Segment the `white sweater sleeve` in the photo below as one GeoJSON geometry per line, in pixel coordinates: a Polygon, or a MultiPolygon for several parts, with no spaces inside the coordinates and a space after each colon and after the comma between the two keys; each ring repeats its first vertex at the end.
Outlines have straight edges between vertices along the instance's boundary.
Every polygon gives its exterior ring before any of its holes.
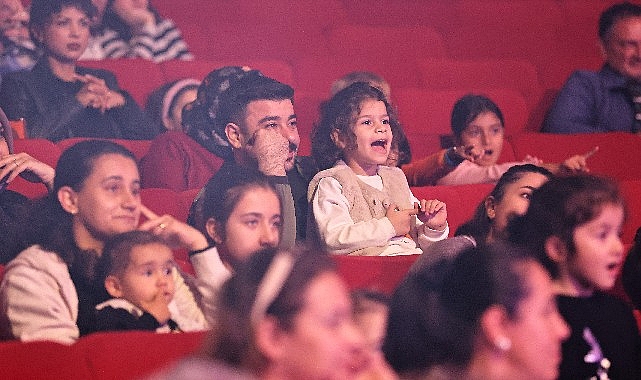
{"type": "Polygon", "coordinates": [[[386,246],[395,235],[395,229],[387,217],[355,223],[349,213],[349,205],[347,199],[342,193],[342,187],[336,179],[327,177],[320,180],[312,201],[313,214],[318,227],[319,235],[331,252],[337,254],[347,254],[362,248],[378,246],[386,246]]]}
{"type": "Polygon", "coordinates": [[[194,269],[197,278],[196,283],[197,289],[200,294],[200,305],[203,311],[205,318],[211,327],[215,321],[216,299],[220,289],[225,281],[231,277],[231,272],[223,263],[218,253],[217,248],[213,247],[206,251],[190,256],[190,260],[194,269]]]}
{"type": "Polygon", "coordinates": [[[15,338],[24,341],[48,340],[66,344],[72,344],[79,338],[79,331],[76,323],[78,308],[78,297],[65,264],[60,261],[51,260],[53,253],[39,251],[43,260],[42,266],[38,265],[30,265],[29,260],[18,260],[7,267],[0,289],[0,304],[3,321],[0,322],[3,336],[15,338]]]}

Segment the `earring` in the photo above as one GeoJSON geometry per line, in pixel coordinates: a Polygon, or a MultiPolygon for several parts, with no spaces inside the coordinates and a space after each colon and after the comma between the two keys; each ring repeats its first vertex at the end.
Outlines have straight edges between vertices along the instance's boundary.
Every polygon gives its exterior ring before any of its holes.
{"type": "Polygon", "coordinates": [[[511,342],[509,338],[505,337],[500,337],[495,341],[495,345],[500,351],[504,352],[508,351],[511,347],[511,342]]]}

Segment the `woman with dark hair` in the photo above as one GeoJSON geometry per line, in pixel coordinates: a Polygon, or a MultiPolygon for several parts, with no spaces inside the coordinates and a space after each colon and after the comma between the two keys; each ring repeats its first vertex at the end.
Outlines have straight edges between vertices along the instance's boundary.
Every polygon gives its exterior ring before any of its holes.
{"type": "Polygon", "coordinates": [[[259,379],[299,380],[352,380],[367,364],[363,356],[363,341],[353,322],[350,296],[332,261],[327,255],[306,251],[280,251],[274,248],[268,248],[251,257],[224,285],[219,295],[217,311],[217,322],[210,333],[200,355],[184,362],[161,378],[181,378],[195,367],[226,367],[246,372],[245,376],[254,376],[259,379]]]}
{"type": "Polygon", "coordinates": [[[72,137],[91,137],[137,139],[150,139],[159,132],[159,127],[153,125],[131,97],[119,88],[115,77],[109,71],[83,68],[75,65],[88,44],[90,21],[96,11],[90,0],[32,0],[30,10],[30,33],[34,42],[45,52],[31,71],[10,74],[3,78],[0,90],[0,104],[11,121],[24,118],[28,138],[44,138],[54,141],[72,137]]]}
{"type": "Polygon", "coordinates": [[[162,18],[148,0],[93,0],[94,5],[98,8],[98,14],[94,20],[93,35],[88,48],[81,57],[82,60],[95,60],[111,58],[142,58],[151,60],[157,63],[173,59],[192,60],[194,56],[190,53],[186,43],[183,39],[180,31],[170,19],[162,18]]]}
{"type": "Polygon", "coordinates": [[[441,260],[414,273],[404,280],[392,297],[385,340],[383,350],[386,358],[402,379],[479,380],[517,379],[552,380],[558,376],[561,357],[561,344],[569,335],[569,328],[557,310],[550,275],[529,253],[503,243],[495,243],[479,248],[469,248],[454,258],[441,260]]]}
{"type": "MultiPolygon", "coordinates": [[[[214,287],[220,278],[227,279],[228,272],[213,249],[209,248],[207,240],[200,232],[168,215],[158,216],[141,204],[139,172],[134,155],[124,147],[106,140],[86,140],[73,145],[62,154],[58,162],[52,193],[38,203],[25,224],[25,249],[7,265],[0,288],[0,337],[27,340],[52,340],[71,344],[80,336],[93,330],[95,305],[105,300],[95,292],[96,264],[108,239],[117,234],[137,229],[151,231],[173,247],[185,249],[191,252],[190,257],[200,257],[194,265],[205,262],[208,275],[201,280],[214,287]],[[139,224],[141,214],[147,220],[139,224]]],[[[170,308],[172,318],[186,331],[204,329],[207,324],[195,297],[182,274],[174,269],[173,275],[176,292],[170,308]]]]}
{"type": "Polygon", "coordinates": [[[503,173],[512,166],[529,163],[544,167],[554,173],[565,172],[571,173],[587,171],[587,160],[597,149],[582,155],[576,155],[566,159],[562,164],[552,163],[544,163],[539,159],[528,156],[521,162],[498,163],[503,147],[505,122],[500,108],[490,99],[482,95],[468,94],[459,99],[454,105],[451,117],[451,128],[454,136],[455,146],[451,148],[406,165],[402,167],[411,186],[440,185],[452,185],[482,183],[496,183],[503,173]]]}

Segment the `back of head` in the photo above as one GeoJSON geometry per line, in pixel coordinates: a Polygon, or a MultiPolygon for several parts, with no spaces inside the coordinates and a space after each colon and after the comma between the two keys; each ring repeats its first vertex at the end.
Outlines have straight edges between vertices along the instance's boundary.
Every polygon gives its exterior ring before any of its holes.
{"type": "Polygon", "coordinates": [[[218,299],[217,322],[204,347],[204,354],[236,367],[258,372],[268,365],[267,360],[257,347],[254,336],[256,322],[267,316],[275,318],[280,329],[288,331],[294,328],[295,317],[304,307],[304,295],[311,282],[321,274],[335,271],[334,263],[327,255],[299,249],[291,252],[281,251],[275,248],[268,248],[258,252],[239,268],[237,272],[223,285],[218,299]]]}
{"type": "Polygon", "coordinates": [[[556,266],[547,256],[545,249],[545,242],[552,236],[558,237],[566,246],[571,255],[575,252],[573,235],[576,228],[592,220],[598,216],[604,205],[610,204],[619,205],[625,208],[625,203],[616,183],[609,179],[591,175],[574,175],[563,177],[554,177],[533,192],[526,214],[513,220],[508,227],[509,240],[516,244],[528,247],[536,253],[540,261],[554,277],[558,277],[558,270],[556,266]]]}
{"type": "Polygon", "coordinates": [[[183,110],[183,125],[185,132],[211,152],[226,160],[233,160],[233,154],[225,133],[225,128],[228,123],[242,123],[247,105],[252,101],[259,100],[293,100],[293,90],[290,86],[264,76],[261,72],[244,67],[236,67],[230,66],[215,70],[207,75],[198,89],[197,99],[183,110]]]}
{"type": "Polygon", "coordinates": [[[380,90],[365,82],[356,82],[340,91],[328,100],[322,103],[320,109],[320,118],[312,133],[312,155],[321,170],[332,167],[342,156],[342,150],[337,147],[331,136],[333,131],[337,131],[347,142],[347,149],[353,149],[356,145],[355,137],[352,126],[360,112],[363,102],[369,100],[381,101],[385,103],[386,108],[390,121],[390,125],[393,135],[397,135],[400,127],[394,110],[380,90]]]}
{"type": "Polygon", "coordinates": [[[330,95],[333,96],[340,91],[354,83],[362,82],[367,83],[371,86],[379,89],[390,102],[390,98],[391,94],[390,87],[386,80],[381,76],[375,73],[366,71],[355,71],[347,74],[333,82],[330,91],[330,95]]]}
{"type": "Polygon", "coordinates": [[[387,333],[383,347],[386,359],[399,374],[419,376],[426,373],[434,364],[463,368],[470,362],[474,353],[480,318],[491,305],[499,305],[504,307],[509,317],[515,317],[520,302],[527,294],[523,279],[523,265],[533,259],[528,252],[502,242],[465,250],[453,259],[445,259],[423,268],[407,277],[394,293],[390,305],[387,333]]]}
{"type": "MultiPolygon", "coordinates": [[[[495,203],[500,204],[505,195],[505,191],[507,186],[518,181],[528,173],[538,173],[548,178],[548,180],[553,177],[553,173],[543,167],[531,164],[524,164],[510,167],[500,178],[488,197],[492,197],[495,203]]],[[[487,214],[485,202],[486,197],[477,207],[471,220],[468,221],[457,228],[455,235],[468,235],[474,237],[476,241],[480,243],[486,241],[492,227],[492,221],[487,214]]]]}
{"type": "Polygon", "coordinates": [[[603,11],[599,19],[598,30],[598,37],[604,42],[608,39],[613,26],[620,20],[632,17],[641,17],[641,6],[626,1],[621,3],[615,4],[603,11]]]}
{"type": "Polygon", "coordinates": [[[505,125],[503,115],[500,109],[492,100],[485,96],[473,94],[468,94],[457,100],[453,107],[451,117],[451,128],[454,135],[458,139],[469,124],[480,115],[487,112],[494,113],[500,121],[503,126],[505,125]]]}
{"type": "Polygon", "coordinates": [[[177,80],[166,83],[159,87],[150,94],[145,105],[145,111],[151,118],[155,125],[162,126],[166,129],[170,129],[165,120],[171,118],[171,112],[179,98],[187,91],[197,90],[200,84],[200,81],[190,78],[177,80]]]}
{"type": "Polygon", "coordinates": [[[30,13],[29,28],[31,40],[38,45],[42,45],[41,41],[34,35],[34,31],[42,31],[53,15],[61,12],[64,8],[71,7],[75,8],[85,13],[88,18],[91,19],[96,15],[97,10],[91,0],[32,0],[30,3],[30,13]]]}

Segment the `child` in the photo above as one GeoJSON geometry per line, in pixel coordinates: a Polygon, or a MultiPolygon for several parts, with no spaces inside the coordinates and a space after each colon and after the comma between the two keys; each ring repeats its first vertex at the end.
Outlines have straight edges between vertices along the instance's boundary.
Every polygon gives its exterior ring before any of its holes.
{"type": "Polygon", "coordinates": [[[312,153],[322,171],[313,178],[309,186],[308,197],[311,204],[308,238],[317,239],[326,249],[335,254],[378,255],[419,254],[432,242],[446,238],[449,232],[445,203],[435,200],[417,200],[412,194],[402,171],[395,167],[385,167],[394,134],[400,127],[393,111],[381,91],[365,83],[354,83],[338,93],[321,106],[321,118],[312,135],[312,153]]]}
{"type": "Polygon", "coordinates": [[[490,99],[481,95],[468,94],[459,99],[453,107],[451,118],[451,126],[456,146],[449,149],[444,149],[432,155],[410,163],[402,167],[411,186],[472,184],[477,183],[496,183],[502,175],[512,166],[529,163],[544,167],[555,174],[562,172],[583,172],[588,171],[587,160],[598,148],[583,155],[576,155],[567,159],[562,163],[544,163],[535,157],[527,156],[522,162],[513,162],[497,163],[501,156],[504,139],[504,119],[500,108],[490,99]]]}
{"type": "Polygon", "coordinates": [[[176,332],[181,331],[176,323],[170,319],[169,304],[174,294],[174,284],[172,275],[175,265],[172,251],[158,236],[146,231],[131,231],[116,236],[107,242],[100,260],[98,270],[100,283],[104,284],[104,289],[112,298],[96,306],[96,331],[141,330],[149,330],[159,332],[176,332]]]}
{"type": "Polygon", "coordinates": [[[633,314],[626,303],[605,293],[614,286],[624,260],[624,249],[620,236],[625,214],[624,200],[614,182],[594,176],[581,175],[566,177],[553,178],[533,192],[527,213],[513,221],[509,226],[510,240],[534,249],[553,276],[559,310],[572,329],[571,337],[563,344],[563,358],[560,369],[560,379],[603,379],[607,376],[612,379],[641,379],[641,340],[633,314]]]}

